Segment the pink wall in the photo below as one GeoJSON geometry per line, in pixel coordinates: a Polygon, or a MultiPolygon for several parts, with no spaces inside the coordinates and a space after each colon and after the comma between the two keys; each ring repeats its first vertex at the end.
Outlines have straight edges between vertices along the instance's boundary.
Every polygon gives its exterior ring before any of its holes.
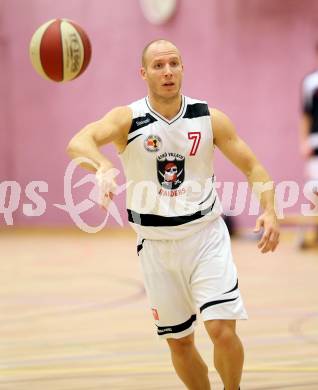
{"type": "MultiPolygon", "coordinates": [[[[23,213],[22,204],[28,201],[22,196],[18,209],[13,215],[14,225],[60,225],[73,223],[66,213],[53,207],[54,203],[63,203],[63,176],[69,160],[64,150],[70,137],[87,123],[100,117],[113,106],[126,104],[144,95],[145,87],[138,76],[140,51],[149,40],[159,37],[165,37],[175,41],[182,51],[186,72],[183,92],[188,95],[208,100],[210,105],[224,110],[236,123],[238,131],[251,146],[276,180],[295,180],[302,183],[303,163],[298,151],[299,85],[303,75],[315,66],[313,44],[317,37],[318,2],[314,0],[221,0],[180,0],[177,14],[167,25],[159,27],[150,25],[142,16],[137,0],[67,0],[0,0],[0,104],[0,151],[1,155],[0,180],[16,180],[23,189],[30,181],[41,180],[48,182],[49,190],[44,196],[48,210],[40,217],[26,217],[23,213]],[[65,17],[77,21],[89,33],[93,48],[93,59],[85,74],[73,82],[58,84],[41,79],[31,67],[28,56],[28,43],[37,26],[55,17],[65,17]]],[[[240,174],[218,155],[216,166],[218,180],[244,180],[240,174]]],[[[98,224],[103,218],[97,206],[87,213],[87,221],[98,224]]],[[[79,191],[78,200],[84,200],[90,188],[88,184],[79,191]]],[[[244,215],[237,219],[244,225],[254,220],[244,215]]],[[[105,147],[106,152],[118,163],[112,147],[105,147]]],[[[123,210],[125,201],[121,195],[118,201],[123,210]]],[[[6,224],[0,214],[0,225],[6,224]]]]}

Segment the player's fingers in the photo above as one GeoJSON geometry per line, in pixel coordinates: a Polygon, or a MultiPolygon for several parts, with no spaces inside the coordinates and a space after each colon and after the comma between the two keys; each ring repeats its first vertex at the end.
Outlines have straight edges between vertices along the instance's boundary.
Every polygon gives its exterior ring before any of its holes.
{"type": "Polygon", "coordinates": [[[99,187],[99,192],[98,201],[99,205],[103,206],[104,205],[105,197],[105,192],[100,188],[99,187]]]}
{"type": "Polygon", "coordinates": [[[276,230],[272,229],[271,229],[267,243],[263,246],[262,251],[262,253],[266,253],[270,251],[274,251],[278,243],[279,234],[276,230]]]}
{"type": "Polygon", "coordinates": [[[107,209],[109,202],[107,198],[106,199],[106,195],[100,203],[100,207],[105,210],[107,210],[107,209]]]}
{"type": "Polygon", "coordinates": [[[100,207],[105,210],[107,209],[109,204],[112,200],[113,198],[113,194],[108,192],[106,193],[101,192],[100,194],[99,203],[100,207]]]}
{"type": "Polygon", "coordinates": [[[98,202],[103,209],[107,209],[108,206],[110,202],[113,198],[114,194],[116,194],[117,190],[117,185],[114,179],[113,178],[109,180],[109,178],[101,177],[101,175],[99,175],[99,177],[97,181],[99,190],[98,202]]]}
{"type": "Polygon", "coordinates": [[[273,231],[272,230],[269,234],[268,240],[267,241],[264,245],[261,251],[262,253],[266,253],[271,250],[273,246],[274,246],[276,241],[275,240],[275,235],[273,231]]]}
{"type": "Polygon", "coordinates": [[[275,242],[275,237],[274,230],[271,228],[267,228],[264,233],[262,238],[258,246],[262,253],[266,253],[271,249],[275,242]]]}
{"type": "Polygon", "coordinates": [[[116,182],[114,181],[116,180],[112,180],[109,191],[111,194],[115,194],[117,193],[117,189],[118,187],[116,182]]]}
{"type": "Polygon", "coordinates": [[[272,248],[271,250],[273,253],[276,249],[279,243],[279,242],[278,240],[272,248]]]}
{"type": "Polygon", "coordinates": [[[263,233],[263,234],[259,242],[258,243],[258,248],[262,249],[267,243],[270,235],[270,232],[267,228],[263,233]]]}
{"type": "Polygon", "coordinates": [[[278,246],[279,242],[280,236],[279,232],[276,232],[275,237],[275,242],[271,250],[272,250],[273,253],[275,251],[277,246],[278,246]]]}
{"type": "Polygon", "coordinates": [[[114,193],[110,192],[109,192],[104,195],[103,203],[103,207],[106,209],[107,209],[109,205],[112,201],[114,197],[114,193]]]}

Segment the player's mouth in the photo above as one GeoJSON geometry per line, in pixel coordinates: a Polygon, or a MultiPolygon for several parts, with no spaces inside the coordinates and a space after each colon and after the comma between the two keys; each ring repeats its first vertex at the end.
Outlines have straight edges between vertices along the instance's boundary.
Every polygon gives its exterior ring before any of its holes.
{"type": "Polygon", "coordinates": [[[176,84],[173,82],[167,82],[163,84],[163,87],[172,87],[176,84]]]}

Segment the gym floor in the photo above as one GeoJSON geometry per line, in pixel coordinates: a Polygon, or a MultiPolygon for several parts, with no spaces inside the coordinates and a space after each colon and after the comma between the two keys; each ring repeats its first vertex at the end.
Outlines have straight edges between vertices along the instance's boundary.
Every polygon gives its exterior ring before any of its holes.
{"type": "MultiPolygon", "coordinates": [[[[1,299],[0,324],[0,390],[93,390],[97,389],[126,390],[184,389],[174,373],[166,343],[157,338],[144,290],[135,247],[135,234],[129,230],[108,230],[92,235],[72,230],[15,230],[3,229],[0,236],[1,257],[0,288],[1,299]]],[[[318,261],[317,250],[298,251],[291,233],[283,233],[279,251],[265,256],[258,252],[255,241],[233,239],[233,250],[239,272],[240,286],[250,318],[238,324],[238,331],[245,346],[245,366],[241,390],[267,390],[271,389],[318,390],[318,261]]],[[[200,321],[195,334],[198,347],[209,366],[213,390],[223,389],[220,379],[212,366],[212,348],[200,321]]]]}

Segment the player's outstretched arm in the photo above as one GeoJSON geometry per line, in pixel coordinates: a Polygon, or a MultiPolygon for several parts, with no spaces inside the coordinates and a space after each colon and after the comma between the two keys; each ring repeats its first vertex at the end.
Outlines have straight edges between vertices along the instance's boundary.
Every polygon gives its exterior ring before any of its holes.
{"type": "Polygon", "coordinates": [[[103,167],[106,169],[113,167],[112,163],[100,152],[99,148],[103,145],[113,142],[116,148],[120,153],[126,146],[128,132],[132,121],[132,113],[129,107],[124,106],[115,108],[109,112],[102,118],[95,122],[90,123],[77,133],[70,141],[67,147],[67,152],[72,159],[80,157],[84,157],[92,161],[93,165],[85,164],[80,164],[82,167],[94,172],[97,171],[93,164],[99,168],[103,167]]]}
{"type": "Polygon", "coordinates": [[[279,241],[279,228],[275,210],[274,197],[274,185],[268,173],[258,160],[255,155],[248,146],[238,135],[232,122],[225,114],[218,110],[214,109],[210,109],[211,117],[214,139],[214,143],[231,162],[244,173],[251,187],[255,190],[260,187],[265,188],[269,188],[258,193],[261,205],[264,211],[263,214],[258,217],[254,231],[256,232],[264,227],[264,231],[258,245],[262,253],[275,250],[279,241]]]}
{"type": "Polygon", "coordinates": [[[106,158],[99,150],[100,146],[113,142],[118,152],[122,152],[126,148],[127,137],[132,121],[132,113],[130,107],[118,107],[109,112],[101,119],[86,126],[72,138],[67,147],[67,152],[72,159],[83,158],[88,159],[91,163],[80,163],[80,166],[91,171],[96,172],[96,177],[99,188],[99,203],[106,209],[114,194],[116,194],[116,172],[111,161],[106,158]]]}

